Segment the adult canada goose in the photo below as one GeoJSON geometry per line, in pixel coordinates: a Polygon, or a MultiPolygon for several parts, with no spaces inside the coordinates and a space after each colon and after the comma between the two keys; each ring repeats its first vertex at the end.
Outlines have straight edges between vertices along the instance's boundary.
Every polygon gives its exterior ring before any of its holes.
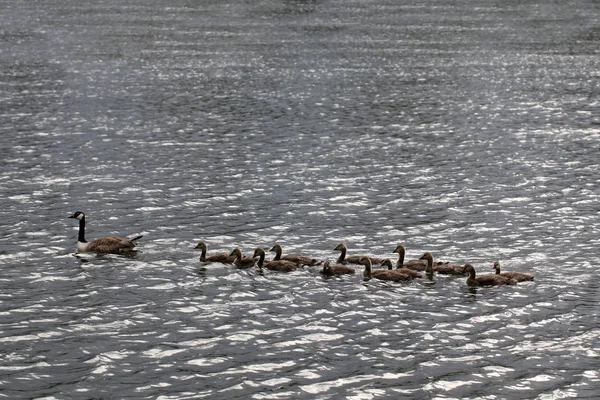
{"type": "Polygon", "coordinates": [[[427,261],[423,259],[405,261],[405,249],[402,244],[398,244],[393,252],[398,254],[397,268],[406,268],[417,271],[425,271],[427,266],[427,261]]]}
{"type": "Polygon", "coordinates": [[[434,263],[432,253],[427,252],[420,258],[427,261],[427,270],[435,271],[439,274],[452,275],[465,275],[464,266],[459,265],[450,263],[449,262],[445,263],[434,263]]]}
{"type": "Polygon", "coordinates": [[[474,267],[470,264],[465,264],[465,272],[470,274],[466,282],[468,286],[481,286],[504,285],[513,285],[517,283],[515,280],[499,275],[495,274],[486,274],[477,276],[474,267]]]}
{"type": "Polygon", "coordinates": [[[211,255],[207,256],[207,245],[201,241],[194,249],[201,249],[201,253],[200,260],[202,262],[211,262],[230,263],[234,263],[235,257],[226,252],[215,253],[211,255]]]}
{"type": "Polygon", "coordinates": [[[331,265],[329,260],[326,260],[321,271],[321,274],[330,276],[333,275],[354,274],[355,273],[355,269],[349,266],[343,265],[331,265]]]}
{"type": "Polygon", "coordinates": [[[256,264],[256,260],[253,258],[245,256],[242,256],[242,253],[240,248],[234,248],[230,254],[234,259],[233,263],[236,267],[241,268],[248,268],[253,266],[256,264]]]}
{"type": "Polygon", "coordinates": [[[289,272],[295,270],[300,267],[300,264],[291,261],[285,260],[273,260],[265,262],[265,251],[261,248],[256,248],[253,257],[259,257],[259,260],[257,262],[257,266],[260,268],[264,268],[275,271],[285,272],[289,272]]]}
{"type": "MultiPolygon", "coordinates": [[[[420,272],[406,268],[402,267],[403,268],[398,268],[394,270],[400,273],[408,275],[414,278],[421,278],[422,274],[420,272]]],[[[388,270],[393,270],[393,266],[392,262],[389,258],[382,260],[381,266],[383,267],[387,267],[388,270]]]]}
{"type": "Polygon", "coordinates": [[[85,241],[85,213],[78,211],[68,217],[79,220],[79,228],[77,246],[77,252],[89,252],[104,253],[119,254],[132,252],[136,244],[135,242],[143,236],[138,236],[131,239],[114,236],[105,236],[89,242],[85,241]]]}
{"type": "MultiPolygon", "coordinates": [[[[334,251],[340,251],[341,253],[338,259],[337,258],[337,263],[342,264],[348,263],[357,264],[362,264],[360,260],[362,256],[346,256],[347,250],[347,246],[343,243],[339,243],[334,249],[334,251]]],[[[383,260],[383,259],[375,257],[367,256],[370,258],[372,265],[376,264],[380,264],[383,260]]]]}
{"type": "Polygon", "coordinates": [[[277,253],[273,259],[274,261],[281,260],[286,260],[305,265],[316,265],[320,263],[320,261],[305,255],[299,254],[290,254],[282,255],[283,250],[279,244],[275,244],[269,251],[277,253]]]}
{"type": "Polygon", "coordinates": [[[392,281],[406,281],[414,279],[408,275],[397,272],[397,270],[372,270],[372,264],[369,256],[364,256],[360,258],[361,265],[362,263],[365,267],[363,275],[365,279],[369,279],[374,278],[381,280],[392,281]]]}
{"type": "Polygon", "coordinates": [[[526,273],[516,272],[501,272],[500,268],[500,264],[499,261],[495,261],[493,267],[495,269],[495,273],[498,275],[506,277],[514,280],[517,282],[530,281],[534,280],[534,275],[526,273]]]}

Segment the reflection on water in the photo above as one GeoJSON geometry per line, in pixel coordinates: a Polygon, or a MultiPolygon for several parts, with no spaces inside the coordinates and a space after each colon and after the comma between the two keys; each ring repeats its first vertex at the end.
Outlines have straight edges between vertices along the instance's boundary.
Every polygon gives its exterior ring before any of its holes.
{"type": "Polygon", "coordinates": [[[0,2],[0,123],[1,207],[4,226],[0,233],[0,337],[3,344],[0,393],[8,398],[104,397],[191,398],[321,398],[340,397],[473,398],[594,397],[600,386],[597,364],[600,328],[595,306],[600,299],[595,265],[599,262],[597,230],[598,108],[597,6],[588,2],[541,4],[462,2],[333,2],[303,1],[199,4],[138,2],[89,4],[58,0],[34,7],[22,2],[0,2]],[[350,253],[392,258],[397,243],[404,243],[409,260],[431,251],[436,258],[475,265],[478,273],[492,273],[491,264],[498,259],[505,270],[534,273],[537,280],[509,287],[468,288],[463,277],[437,275],[404,283],[363,280],[361,265],[353,276],[322,277],[319,267],[306,267],[288,274],[200,262],[194,246],[202,239],[212,251],[252,250],[281,243],[287,253],[305,253],[319,259],[337,259],[336,244],[346,242],[350,253]],[[144,233],[136,255],[74,255],[77,230],[66,218],[79,208],[89,216],[88,237],[144,233]]]}

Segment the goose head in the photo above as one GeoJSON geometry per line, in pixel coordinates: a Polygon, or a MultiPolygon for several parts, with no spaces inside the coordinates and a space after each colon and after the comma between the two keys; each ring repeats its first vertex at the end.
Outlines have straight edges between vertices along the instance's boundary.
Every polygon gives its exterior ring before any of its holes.
{"type": "Polygon", "coordinates": [[[67,218],[71,218],[79,220],[83,220],[81,219],[85,218],[85,214],[79,210],[72,215],[67,218]]]}

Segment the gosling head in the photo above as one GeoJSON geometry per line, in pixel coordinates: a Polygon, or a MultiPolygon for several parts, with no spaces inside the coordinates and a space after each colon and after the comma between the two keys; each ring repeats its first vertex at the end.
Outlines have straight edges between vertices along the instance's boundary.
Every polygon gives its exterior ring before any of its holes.
{"type": "Polygon", "coordinates": [[[346,249],[346,247],[344,243],[340,243],[332,250],[337,251],[342,251],[346,249]]]}

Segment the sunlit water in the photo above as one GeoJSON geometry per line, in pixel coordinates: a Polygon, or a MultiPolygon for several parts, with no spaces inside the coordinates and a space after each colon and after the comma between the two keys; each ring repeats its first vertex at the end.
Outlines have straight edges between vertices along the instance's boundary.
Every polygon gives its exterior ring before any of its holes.
{"type": "Polygon", "coordinates": [[[40,399],[143,398],[152,399],[273,398],[596,398],[600,390],[599,249],[600,59],[600,8],[596,2],[374,1],[152,2],[8,1],[0,1],[0,214],[3,220],[0,235],[0,397],[40,399]],[[280,242],[286,252],[302,252],[321,259],[336,259],[335,245],[344,241],[352,254],[365,253],[388,257],[399,242],[405,245],[410,259],[430,250],[436,258],[475,265],[478,273],[489,273],[497,259],[504,269],[534,273],[537,280],[512,287],[467,289],[464,277],[437,276],[408,283],[364,282],[360,266],[356,275],[324,279],[316,266],[289,273],[237,269],[221,264],[201,265],[195,244],[206,240],[210,252],[242,247],[245,253],[280,242]],[[66,218],[78,209],[88,214],[88,240],[107,234],[143,235],[136,257],[104,256],[74,257],[77,224],[66,218]]]}

